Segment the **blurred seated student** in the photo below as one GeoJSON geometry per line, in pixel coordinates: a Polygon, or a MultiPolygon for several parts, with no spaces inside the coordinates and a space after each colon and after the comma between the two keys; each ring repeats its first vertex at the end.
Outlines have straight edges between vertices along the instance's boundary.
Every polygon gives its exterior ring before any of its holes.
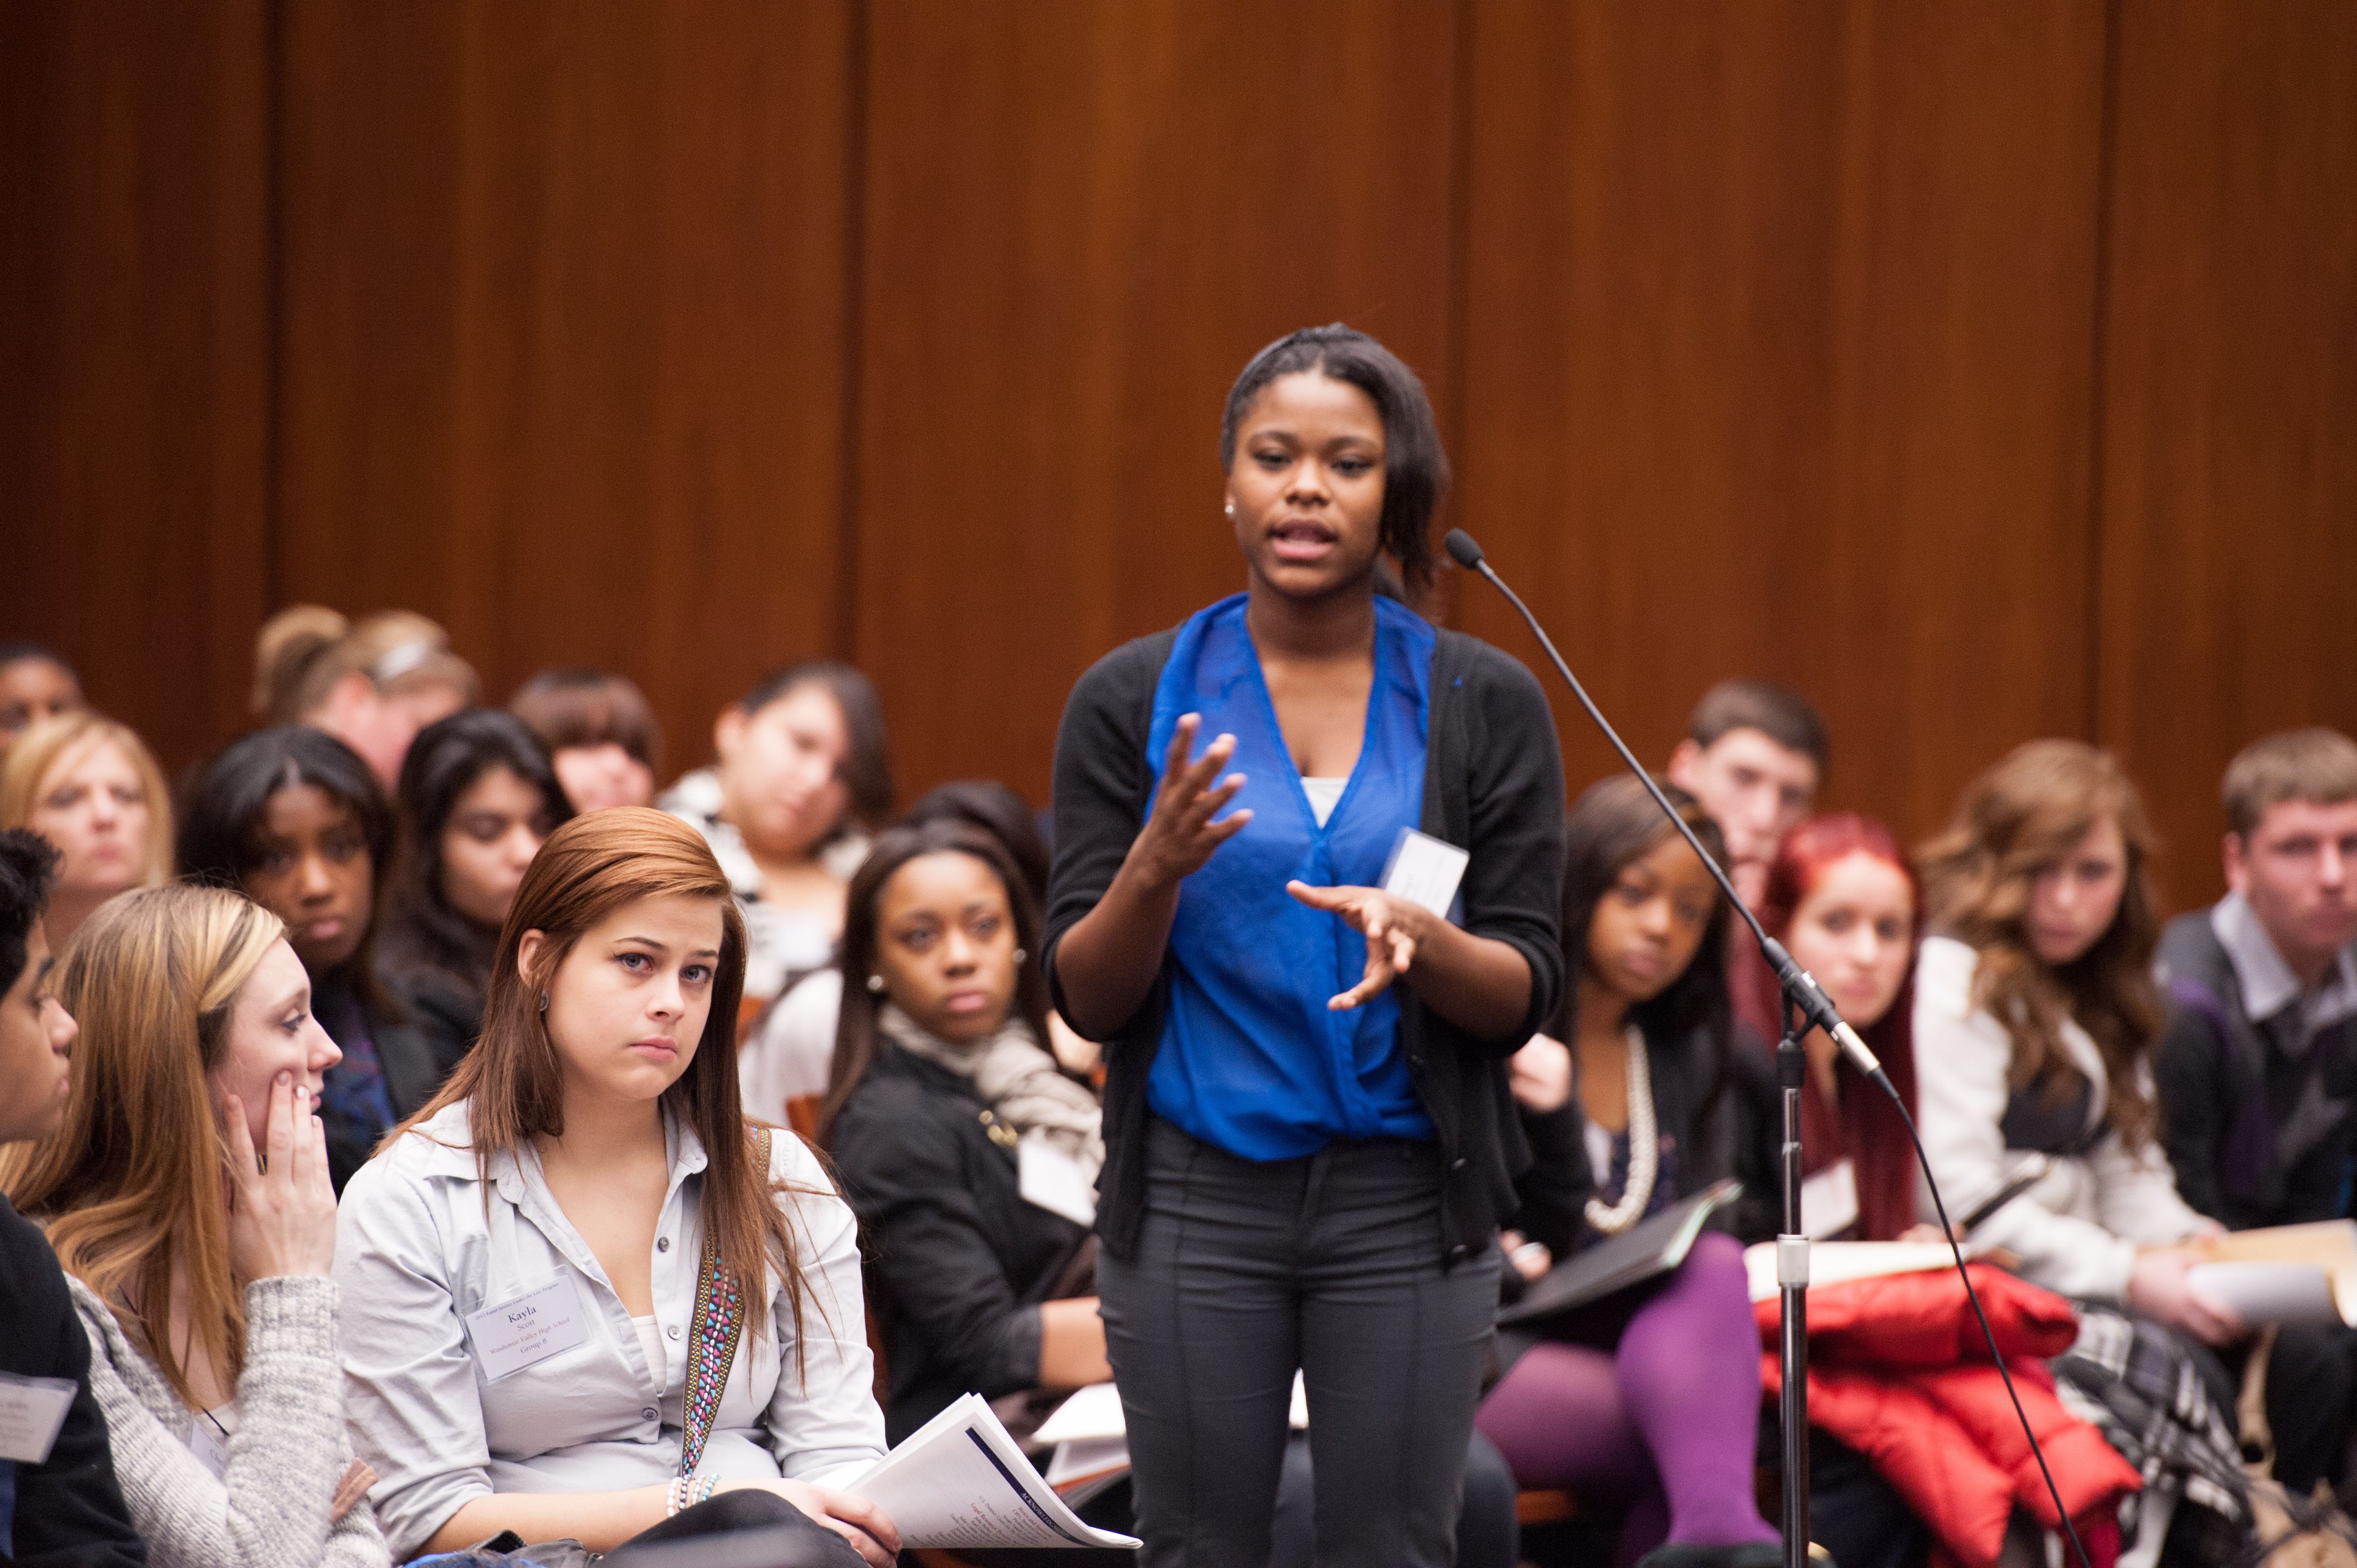
{"type": "MultiPolygon", "coordinates": [[[[2169,1002],[2168,1023],[2154,1057],[2162,1139],[2180,1194],[2192,1208],[2233,1230],[2337,1219],[2347,1214],[2352,1164],[2357,1164],[2357,743],[2329,729],[2309,729],[2267,736],[2233,758],[2222,784],[2228,827],[2222,848],[2229,893],[2214,906],[2171,920],[2160,940],[2158,969],[2169,1002]]],[[[2357,1403],[2357,1333],[2333,1326],[2285,1326],[2278,1330],[2266,1376],[2276,1448],[2275,1477],[2304,1497],[2317,1479],[2345,1480],[2352,1405],[2357,1403]]]]}
{"type": "MultiPolygon", "coordinates": [[[[888,1374],[887,1435],[898,1443],[968,1391],[1003,1402],[1021,1436],[1054,1402],[1030,1397],[1112,1380],[1093,1285],[1095,1185],[1104,1155],[1099,1099],[1044,1047],[1048,992],[1038,957],[1042,916],[1032,881],[1001,839],[952,811],[882,832],[849,887],[843,953],[846,972],[864,976],[841,1010],[834,1071],[820,1126],[865,1235],[888,1374]]],[[[1513,1563],[1512,1482],[1485,1442],[1474,1439],[1458,1561],[1506,1568],[1513,1563]]],[[[1278,1515],[1306,1528],[1310,1506],[1306,1443],[1296,1443],[1281,1481],[1278,1515]]],[[[1278,1530],[1277,1563],[1308,1560],[1298,1530],[1278,1530]]]]}
{"type": "Polygon", "coordinates": [[[880,703],[867,677],[842,663],[821,660],[790,665],[772,672],[719,716],[714,731],[717,765],[683,775],[657,804],[703,832],[734,886],[751,941],[746,991],[749,1008],[764,1007],[800,980],[831,962],[842,928],[845,886],[867,852],[867,832],[886,820],[893,795],[880,703]]]}
{"type": "Polygon", "coordinates": [[[161,886],[171,878],[173,848],[170,801],[163,776],[148,748],[129,727],[85,709],[40,722],[23,733],[0,768],[0,828],[27,827],[62,852],[61,867],[44,922],[50,947],[61,956],[82,923],[104,901],[133,887],[161,886]]]}
{"type": "MultiPolygon", "coordinates": [[[[1728,680],[1713,687],[1692,712],[1687,735],[1671,753],[1667,777],[1695,796],[1721,829],[1729,849],[1726,869],[1739,896],[1755,908],[1763,894],[1768,865],[1783,834],[1808,814],[1830,761],[1826,725],[1813,704],[1788,687],[1763,681],[1728,680]]],[[[1736,1021],[1771,1044],[1781,1033],[1774,1011],[1760,1008],[1760,984],[1770,974],[1753,941],[1731,941],[1726,953],[1736,1021]]]]}
{"type": "Polygon", "coordinates": [[[593,669],[572,668],[544,671],[529,679],[513,695],[508,708],[537,734],[551,753],[554,768],[576,813],[613,806],[647,806],[653,802],[662,755],[662,736],[651,705],[638,684],[624,676],[593,669]]]}
{"type": "Polygon", "coordinates": [[[425,727],[478,702],[480,682],[470,665],[450,650],[446,631],[431,619],[410,611],[382,610],[354,621],[326,607],[301,604],[281,611],[265,623],[257,639],[253,711],[269,725],[302,723],[333,734],[363,757],[387,789],[394,788],[411,741],[425,727]]]}
{"type": "Polygon", "coordinates": [[[2149,1058],[2164,1018],[2151,969],[2158,927],[2149,876],[2150,837],[2139,794],[2109,754],[2077,740],[2048,739],[2019,746],[1966,788],[1950,826],[1918,853],[1930,932],[1918,950],[1913,1017],[1919,1129],[1932,1173],[1955,1219],[2000,1194],[2026,1154],[2044,1156],[2044,1176],[1972,1229],[1972,1241],[2012,1252],[2024,1278],[2083,1303],[2083,1317],[2130,1313],[2056,1364],[2064,1380],[2114,1413],[2104,1432],[2147,1480],[2130,1552],[2151,1550],[2148,1521],[2166,1532],[2167,1551],[2222,1527],[2226,1540],[2244,1533],[2234,1499],[2203,1507],[2202,1474],[2175,1450],[2200,1446],[2232,1473],[2236,1385],[2211,1348],[2230,1346],[2245,1332],[2234,1312],[2194,1289],[2188,1274],[2220,1226],[2182,1201],[2161,1145],[2149,1058]],[[2167,1444],[2149,1443],[2155,1390],[2180,1437],[2167,1444]],[[2123,1420],[2126,1404],[2147,1415],[2123,1420]]]}
{"type": "MultiPolygon", "coordinates": [[[[1761,1142],[1730,1088],[1732,1025],[1724,969],[1729,912],[1705,866],[1634,778],[1612,777],[1587,789],[1568,814],[1562,933],[1570,994],[1553,1035],[1539,1035],[1515,1058],[1512,1079],[1534,1163],[1518,1185],[1523,1202],[1502,1242],[1522,1280],[1732,1175],[1772,1203],[1773,1187],[1751,1156],[1761,1142]]],[[[1522,1485],[1635,1499],[1620,1535],[1618,1561],[1701,1565],[1776,1564],[1779,1537],[1760,1514],[1752,1490],[1760,1393],[1760,1347],[1738,1240],[1715,1228],[1701,1234],[1680,1267],[1550,1331],[1561,1337],[1501,1337],[1500,1360],[1512,1360],[1481,1405],[1477,1426],[1501,1449],[1522,1485]]],[[[1720,831],[1692,796],[1672,785],[1669,798],[1715,855],[1725,847],[1720,831]]],[[[1747,1197],[1738,1230],[1773,1229],[1772,1210],[1747,1197]]]]}
{"type": "MultiPolygon", "coordinates": [[[[1911,1113],[1915,1101],[1911,984],[1921,898],[1913,869],[1887,826],[1869,816],[1837,814],[1810,819],[1786,832],[1768,867],[1758,913],[1763,926],[1820,984],[1879,1060],[1911,1113]]],[[[1916,1159],[1905,1125],[1887,1096],[1863,1076],[1822,1030],[1812,1029],[1803,1041],[1810,1069],[1803,1090],[1803,1222],[1812,1237],[1879,1241],[1938,1240],[1939,1231],[1915,1219],[1916,1159]]],[[[1910,1568],[1928,1560],[1931,1535],[1867,1458],[1819,1429],[1811,1433],[1812,1532],[1844,1568],[1910,1568]]],[[[1781,991],[1764,964],[1759,966],[1760,1012],[1772,1018],[1781,1005],[1781,991]]],[[[1767,1107],[1760,1124],[1781,1144],[1781,1101],[1767,1107]]]]}
{"type": "Polygon", "coordinates": [[[855,1219],[800,1139],[749,1123],[738,1109],[733,1014],[745,967],[746,938],[724,874],[694,830],[654,810],[612,807],[567,822],[533,861],[501,933],[480,1041],[443,1091],[354,1178],[343,1199],[337,1262],[353,1432],[382,1478],[372,1494],[397,1554],[454,1550],[506,1530],[532,1543],[575,1537],[592,1551],[767,1526],[794,1529],[799,1546],[779,1563],[888,1565],[899,1541],[880,1509],[833,1488],[880,1457],[884,1434],[865,1332],[855,1219]],[[540,1353],[505,1360],[469,1324],[550,1289],[565,1302],[540,1353]]]}
{"type": "MultiPolygon", "coordinates": [[[[740,1077],[748,1112],[786,1122],[790,1106],[827,1093],[834,1058],[844,970],[839,962],[808,975],[780,998],[748,1039],[740,1058],[740,1077]]],[[[934,822],[965,822],[995,839],[1012,858],[1026,889],[1043,908],[1049,855],[1028,804],[1012,789],[995,780],[947,782],[924,794],[903,813],[897,825],[915,828],[934,822]]],[[[1064,1068],[1085,1073],[1096,1061],[1097,1047],[1082,1039],[1051,1010],[1048,1015],[1047,1044],[1064,1068]]]]}
{"type": "Polygon", "coordinates": [[[470,1047],[479,1029],[500,929],[527,868],[547,837],[574,813],[544,746],[522,721],[500,710],[474,709],[445,718],[420,732],[403,767],[397,800],[405,833],[387,906],[379,955],[382,970],[395,982],[436,1063],[455,1063],[470,1047]]]}
{"type": "Polygon", "coordinates": [[[2148,876],[2149,835],[2138,793],[2109,755],[2077,740],[2041,740],[2020,746],[1968,787],[1950,827],[1920,853],[1932,932],[1919,951],[1913,1015],[1919,1132],[1953,1218],[1998,1193],[2024,1153],[2046,1156],[2047,1175],[1975,1229],[1972,1240],[2013,1251],[2024,1277],[2066,1295],[2123,1304],[2207,1344],[2223,1343],[2241,1331],[2231,1314],[2200,1298],[2185,1279],[2198,1254],[2177,1244],[2220,1230],[2181,1200],[2161,1147],[2148,1060],[2163,1018],[2150,968],[2158,927],[2148,876]]]}
{"type": "Polygon", "coordinates": [[[92,1349],[91,1375],[129,1513],[156,1563],[204,1568],[380,1568],[391,1561],[346,1435],[334,1282],[335,1203],[317,1107],[322,1075],[339,1053],[310,1014],[310,982],[275,917],[228,889],[174,886],[139,891],[98,911],[64,961],[59,998],[82,1026],[62,1126],[12,1164],[5,1185],[20,1210],[43,1224],[66,1272],[92,1349]]]}
{"type": "MultiPolygon", "coordinates": [[[[105,1420],[90,1385],[91,1350],[65,1278],[43,1234],[0,1197],[0,1378],[55,1380],[74,1386],[71,1402],[46,1454],[0,1458],[0,1560],[29,1568],[132,1568],[148,1558],[129,1518],[114,1472],[105,1420]]],[[[79,1031],[56,997],[54,963],[40,920],[59,858],[53,847],[24,830],[0,831],[0,1145],[48,1138],[59,1128],[69,1088],[69,1054],[79,1031]]]]}
{"type": "Polygon", "coordinates": [[[81,710],[87,705],[77,673],[60,656],[38,644],[22,641],[0,641],[0,761],[4,761],[10,746],[25,730],[41,720],[81,710]]]}
{"type": "Polygon", "coordinates": [[[409,1011],[377,972],[373,950],[379,911],[396,839],[393,807],[362,758],[331,736],[306,725],[282,725],[241,737],[206,764],[187,785],[179,832],[179,861],[184,879],[240,890],[285,922],[288,941],[313,983],[312,1012],[343,1053],[325,1073],[318,1111],[326,1126],[331,1179],[339,1193],[392,1125],[429,1101],[459,1058],[446,1039],[437,1044],[409,1021],[409,1011]]]}

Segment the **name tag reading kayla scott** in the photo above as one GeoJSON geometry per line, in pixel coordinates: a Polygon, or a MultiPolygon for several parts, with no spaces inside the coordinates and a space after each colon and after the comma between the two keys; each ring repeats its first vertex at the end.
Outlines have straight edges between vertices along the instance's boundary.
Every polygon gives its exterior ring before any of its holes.
{"type": "Polygon", "coordinates": [[[561,1275],[548,1283],[467,1316],[466,1323],[474,1353],[487,1380],[496,1380],[587,1342],[589,1335],[572,1281],[561,1275]]]}
{"type": "Polygon", "coordinates": [[[1381,883],[1382,890],[1427,909],[1441,919],[1447,919],[1470,856],[1468,851],[1413,829],[1403,829],[1388,860],[1381,883]]]}
{"type": "Polygon", "coordinates": [[[0,1460],[36,1465],[45,1463],[78,1391],[74,1381],[0,1373],[0,1460]]]}

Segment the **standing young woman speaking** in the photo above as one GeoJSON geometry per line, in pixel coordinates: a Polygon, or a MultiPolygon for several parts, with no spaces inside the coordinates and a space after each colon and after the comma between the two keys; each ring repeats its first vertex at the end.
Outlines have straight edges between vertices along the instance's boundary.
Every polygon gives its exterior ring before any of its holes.
{"type": "Polygon", "coordinates": [[[1372,338],[1338,325],[1295,333],[1257,354],[1231,390],[1221,430],[1227,513],[1247,567],[1249,589],[1101,660],[1075,686],[1059,734],[1047,962],[1057,1006],[1082,1035],[1108,1042],[1099,1291],[1135,1472],[1136,1515],[1148,1565],[1265,1562],[1295,1369],[1307,1380],[1320,1563],[1448,1563],[1496,1291],[1495,1229],[1525,1153],[1514,1125],[1504,1063],[1557,1004],[1563,965],[1556,931],[1563,852],[1562,766],[1548,706],[1530,673],[1504,653],[1426,623],[1373,587],[1385,552],[1412,583],[1430,578],[1429,522],[1448,474],[1431,410],[1414,373],[1372,338]],[[1449,919],[1378,889],[1394,844],[1412,827],[1470,852],[1449,919]]]}

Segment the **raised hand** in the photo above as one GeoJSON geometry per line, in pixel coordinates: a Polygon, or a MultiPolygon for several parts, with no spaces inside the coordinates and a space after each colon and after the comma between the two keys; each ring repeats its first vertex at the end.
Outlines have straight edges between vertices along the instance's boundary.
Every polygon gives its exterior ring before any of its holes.
{"type": "Polygon", "coordinates": [[[241,1282],[280,1276],[328,1276],[332,1267],[336,1228],[336,1197],[329,1176],[324,1129],[307,1088],[295,1084],[292,1073],[281,1072],[272,1086],[263,1158],[257,1158],[244,1103],[237,1095],[228,1096],[225,1108],[232,1192],[227,1240],[233,1273],[241,1282]]]}
{"type": "Polygon", "coordinates": [[[1432,915],[1421,907],[1372,887],[1348,886],[1327,887],[1313,886],[1297,880],[1286,883],[1287,893],[1305,905],[1336,914],[1366,937],[1367,958],[1363,978],[1358,984],[1329,1000],[1329,1010],[1348,1010],[1361,1005],[1388,988],[1394,979],[1409,971],[1432,915]]]}
{"type": "Polygon", "coordinates": [[[1199,760],[1187,760],[1200,725],[1199,714],[1183,714],[1176,725],[1150,816],[1129,852],[1129,860],[1149,886],[1170,886],[1203,865],[1218,847],[1243,829],[1253,815],[1247,808],[1213,821],[1247,781],[1242,773],[1218,778],[1235,748],[1235,736],[1224,734],[1215,738],[1199,760]]]}

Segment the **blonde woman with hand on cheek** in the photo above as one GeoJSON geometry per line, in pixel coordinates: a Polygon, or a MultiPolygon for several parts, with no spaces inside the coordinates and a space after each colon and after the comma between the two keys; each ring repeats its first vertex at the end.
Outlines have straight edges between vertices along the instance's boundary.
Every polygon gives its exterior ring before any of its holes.
{"type": "Polygon", "coordinates": [[[340,1053],[310,1014],[310,982],[276,918],[228,890],[172,886],[111,902],[89,919],[63,966],[59,999],[81,1025],[64,1124],[16,1164],[6,1183],[13,1201],[44,1226],[67,1273],[91,1347],[91,1385],[106,1414],[117,1478],[152,1563],[201,1568],[379,1567],[391,1559],[363,1494],[369,1477],[347,1445],[332,1279],[336,1211],[317,1103],[322,1076],[340,1053]]]}
{"type": "Polygon", "coordinates": [[[573,820],[552,835],[526,873],[498,942],[480,1042],[436,1100],[404,1126],[347,1187],[338,1255],[353,1425],[362,1453],[383,1477],[373,1495],[397,1553],[453,1550],[507,1530],[533,1542],[574,1538],[593,1552],[759,1528],[792,1534],[780,1568],[888,1568],[899,1539],[881,1511],[834,1488],[881,1456],[884,1426],[873,1396],[853,1219],[812,1153],[792,1135],[749,1124],[740,1112],[732,1027],[746,966],[746,936],[725,875],[694,829],[654,810],[616,807],[573,820]]]}

